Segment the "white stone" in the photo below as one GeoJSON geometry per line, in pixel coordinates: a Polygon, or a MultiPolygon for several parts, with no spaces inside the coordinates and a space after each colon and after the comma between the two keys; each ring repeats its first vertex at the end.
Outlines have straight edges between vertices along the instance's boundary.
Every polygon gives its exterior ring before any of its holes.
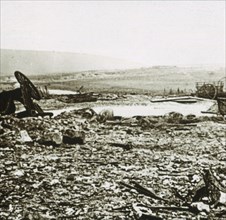
{"type": "Polygon", "coordinates": [[[24,175],[24,171],[22,170],[17,170],[13,173],[15,176],[19,176],[19,177],[24,175]]]}
{"type": "Polygon", "coordinates": [[[32,140],[30,136],[29,135],[26,130],[22,130],[21,132],[20,130],[20,136],[21,136],[19,140],[19,141],[24,143],[27,142],[32,142],[32,140]]]}

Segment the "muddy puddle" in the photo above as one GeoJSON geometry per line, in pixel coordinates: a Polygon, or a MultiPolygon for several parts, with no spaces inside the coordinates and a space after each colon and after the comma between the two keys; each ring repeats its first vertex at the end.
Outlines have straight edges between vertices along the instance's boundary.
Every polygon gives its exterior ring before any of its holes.
{"type": "MultiPolygon", "coordinates": [[[[178,112],[184,115],[193,114],[197,116],[210,115],[201,113],[209,110],[212,106],[217,103],[213,100],[200,100],[195,103],[179,103],[171,101],[172,102],[157,102],[143,101],[133,104],[135,100],[131,100],[131,104],[119,104],[116,100],[115,104],[110,104],[106,103],[106,104],[96,102],[91,108],[97,113],[100,113],[104,109],[112,109],[115,116],[129,117],[138,116],[157,116],[164,115],[170,112],[178,112]]],[[[63,109],[54,109],[50,111],[56,116],[63,112],[69,112],[73,110],[81,108],[76,103],[74,106],[70,106],[63,109]]],[[[74,94],[78,94],[77,92],[68,90],[50,89],[49,92],[50,94],[65,95],[74,94]]]]}
{"type": "Polygon", "coordinates": [[[190,104],[183,104],[172,102],[154,103],[139,105],[122,106],[124,105],[116,106],[99,106],[92,108],[98,113],[104,109],[112,109],[115,115],[118,116],[129,117],[138,116],[157,116],[164,115],[170,112],[178,112],[184,115],[193,114],[197,116],[199,116],[203,115],[202,111],[206,111],[215,103],[212,101],[201,101],[196,103],[190,104]]]}
{"type": "MultiPolygon", "coordinates": [[[[112,109],[114,113],[115,116],[129,117],[138,116],[157,116],[164,115],[170,112],[178,112],[184,115],[193,114],[197,116],[207,115],[202,113],[202,111],[206,111],[212,106],[216,103],[215,102],[211,100],[206,100],[208,101],[200,101],[196,103],[188,104],[183,104],[174,102],[152,103],[144,103],[133,105],[102,105],[104,104],[98,105],[98,104],[94,107],[93,108],[95,112],[99,113],[104,109],[112,109]]],[[[63,112],[68,112],[72,110],[78,109],[78,107],[66,107],[68,108],[55,110],[52,111],[54,115],[55,116],[63,112]]]]}

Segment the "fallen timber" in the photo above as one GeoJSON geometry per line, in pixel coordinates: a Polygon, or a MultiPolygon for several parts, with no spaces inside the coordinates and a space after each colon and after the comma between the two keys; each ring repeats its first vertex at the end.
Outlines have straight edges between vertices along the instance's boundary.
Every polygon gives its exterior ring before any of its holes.
{"type": "MultiPolygon", "coordinates": [[[[172,188],[173,192],[177,199],[165,199],[159,196],[154,193],[153,189],[149,189],[142,186],[138,183],[134,181],[130,182],[134,185],[122,182],[120,182],[121,185],[130,189],[130,190],[134,190],[138,193],[151,198],[165,202],[165,205],[153,205],[140,203],[132,204],[135,213],[137,213],[139,217],[136,219],[163,219],[159,216],[154,216],[152,211],[159,213],[160,210],[179,211],[186,212],[190,212],[196,215],[201,212],[205,212],[209,214],[213,214],[216,207],[220,205],[225,205],[225,198],[226,192],[224,188],[216,177],[211,166],[210,165],[209,169],[205,169],[203,172],[203,179],[198,182],[196,186],[191,190],[189,190],[187,196],[183,197],[175,188],[172,188]],[[208,198],[208,203],[203,203],[203,198],[208,198]]],[[[216,213],[218,217],[222,217],[226,213],[224,209],[216,213]]]]}
{"type": "MultiPolygon", "coordinates": [[[[196,101],[201,101],[210,100],[206,98],[205,98],[189,96],[183,96],[181,97],[169,97],[161,99],[155,99],[151,100],[152,103],[169,102],[175,102],[183,104],[190,104],[198,102],[196,101]]],[[[217,107],[216,111],[208,111],[210,110],[205,111],[201,111],[201,113],[206,114],[221,114],[222,116],[226,115],[226,99],[225,95],[226,93],[221,93],[224,95],[222,96],[218,96],[212,101],[217,101],[218,109],[217,107]]]]}
{"type": "Polygon", "coordinates": [[[171,101],[175,102],[188,103],[194,103],[198,101],[202,101],[207,99],[203,98],[202,98],[191,96],[180,96],[182,97],[178,96],[180,97],[176,96],[178,97],[170,97],[159,99],[154,99],[150,101],[154,103],[161,102],[173,102],[171,101]]]}

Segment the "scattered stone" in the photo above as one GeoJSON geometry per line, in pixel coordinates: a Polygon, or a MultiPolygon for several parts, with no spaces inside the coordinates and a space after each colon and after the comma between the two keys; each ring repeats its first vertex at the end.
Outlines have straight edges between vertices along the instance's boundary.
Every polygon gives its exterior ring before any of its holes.
{"type": "MultiPolygon", "coordinates": [[[[91,118],[97,114],[89,108],[78,110],[63,113],[54,118],[33,118],[17,119],[8,116],[0,118],[5,123],[6,127],[1,126],[5,133],[0,134],[0,197],[1,201],[0,208],[0,219],[70,219],[133,219],[137,211],[131,205],[138,202],[144,204],[149,211],[145,212],[145,208],[137,205],[143,217],[151,219],[159,218],[164,219],[195,219],[203,215],[205,218],[211,214],[215,217],[218,210],[223,210],[225,203],[225,193],[222,189],[217,196],[218,203],[216,207],[210,206],[210,213],[206,206],[212,201],[207,194],[202,195],[197,187],[200,182],[200,187],[205,187],[201,174],[211,164],[219,168],[214,169],[215,176],[219,183],[225,188],[226,182],[226,170],[224,164],[226,152],[225,147],[225,130],[226,126],[224,122],[213,121],[210,117],[200,120],[200,117],[172,116],[138,116],[131,118],[115,117],[101,124],[96,121],[91,122],[91,118]],[[121,186],[120,181],[127,183],[134,181],[147,189],[152,189],[162,200],[147,196],[147,190],[140,188],[143,192],[121,186]],[[19,132],[25,130],[33,142],[18,142],[21,133],[19,132]],[[190,212],[189,207],[180,207],[187,202],[195,203],[197,213],[190,212]],[[199,120],[196,127],[185,125],[183,120],[199,120]],[[184,200],[178,199],[172,192],[173,187],[177,188],[179,194],[184,200]],[[189,191],[192,191],[190,200],[185,199],[189,191]],[[168,118],[178,118],[173,122],[168,122],[168,118]],[[195,194],[198,201],[191,201],[195,194]],[[184,127],[190,130],[175,130],[184,127]]],[[[220,219],[224,219],[226,215],[221,213],[220,219]]],[[[215,185],[215,180],[213,186],[209,186],[212,190],[215,185]]]]}

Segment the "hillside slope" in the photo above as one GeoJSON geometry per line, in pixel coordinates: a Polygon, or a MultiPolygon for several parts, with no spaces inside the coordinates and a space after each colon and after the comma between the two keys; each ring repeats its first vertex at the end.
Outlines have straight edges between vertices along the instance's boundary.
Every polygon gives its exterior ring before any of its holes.
{"type": "Polygon", "coordinates": [[[59,52],[37,51],[13,50],[1,49],[1,60],[0,67],[1,65],[0,73],[5,75],[12,74],[15,70],[19,70],[27,74],[34,74],[70,72],[82,71],[87,70],[110,69],[124,69],[138,67],[142,65],[124,60],[102,56],[75,53],[59,52]]]}

